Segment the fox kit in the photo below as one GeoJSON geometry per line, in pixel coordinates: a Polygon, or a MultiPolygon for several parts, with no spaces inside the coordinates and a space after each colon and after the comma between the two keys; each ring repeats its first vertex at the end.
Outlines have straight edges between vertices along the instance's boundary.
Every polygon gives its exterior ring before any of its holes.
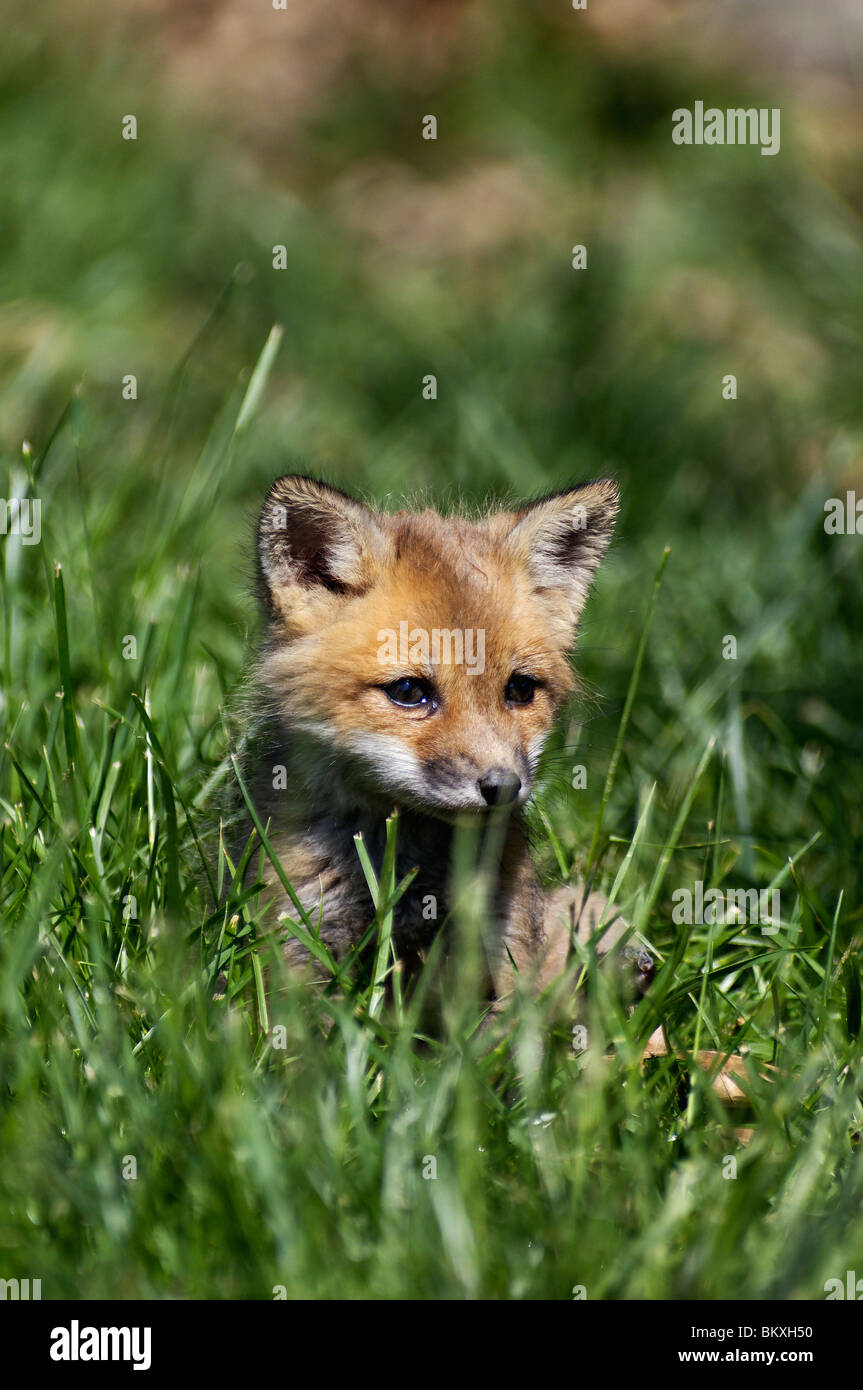
{"type": "MultiPolygon", "coordinates": [[[[486,943],[489,1000],[496,1006],[514,986],[514,969],[541,989],[565,968],[574,928],[583,941],[594,931],[604,902],[573,888],[545,894],[539,886],[526,842],[521,812],[532,791],[542,748],[575,679],[568,657],[590,584],[611,536],[618,505],[618,487],[610,480],[590,482],[512,510],[497,510],[479,520],[442,517],[433,511],[380,513],[307,476],[278,478],[267,495],[258,526],[258,570],[268,629],[258,671],[268,741],[253,778],[252,796],[288,879],[336,959],[342,959],[366,934],[374,911],[353,838],[359,831],[379,869],[386,817],[399,807],[397,878],[418,865],[418,874],[395,908],[393,940],[407,971],[417,968],[451,907],[450,844],[458,821],[505,822],[491,905],[491,930],[486,943]]],[[[277,913],[297,914],[271,865],[264,874],[277,913]]],[[[285,935],[285,957],[302,970],[314,965],[295,938],[285,935]]],[[[605,949],[622,934],[619,922],[602,938],[605,949]]],[[[646,959],[638,955],[634,970],[645,973],[646,959]]]]}

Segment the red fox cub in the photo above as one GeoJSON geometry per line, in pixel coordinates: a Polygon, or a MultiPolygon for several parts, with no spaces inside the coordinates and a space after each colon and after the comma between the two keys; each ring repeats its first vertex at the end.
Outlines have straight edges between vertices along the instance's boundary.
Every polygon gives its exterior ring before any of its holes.
{"type": "MultiPolygon", "coordinates": [[[[574,925],[583,941],[594,931],[604,903],[569,887],[547,896],[538,885],[523,829],[522,810],[532,791],[542,748],[576,679],[567,658],[592,579],[611,536],[619,501],[616,483],[601,479],[476,521],[443,517],[432,511],[381,514],[307,476],[284,476],[272,484],[258,525],[258,569],[268,626],[259,672],[267,740],[253,777],[253,798],[287,877],[335,958],[340,960],[366,936],[374,910],[353,839],[361,831],[373,862],[380,868],[385,818],[399,807],[397,879],[418,865],[418,874],[395,908],[393,940],[407,971],[419,965],[451,907],[451,842],[458,822],[506,822],[491,903],[491,934],[487,943],[488,999],[498,1004],[514,986],[513,968],[542,990],[566,965],[574,925]]],[[[264,874],[277,911],[297,916],[271,865],[264,874]]],[[[305,949],[287,936],[284,953],[291,964],[309,965],[305,949]]],[[[624,930],[619,922],[605,934],[598,954],[606,952],[624,930]]],[[[645,974],[651,959],[639,952],[635,972],[645,974]]]]}

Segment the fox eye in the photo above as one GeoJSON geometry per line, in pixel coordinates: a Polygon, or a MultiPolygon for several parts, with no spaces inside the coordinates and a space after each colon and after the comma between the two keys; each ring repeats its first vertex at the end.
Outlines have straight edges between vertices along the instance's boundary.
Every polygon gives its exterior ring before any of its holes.
{"type": "Polygon", "coordinates": [[[505,698],[508,703],[517,704],[527,704],[532,702],[535,691],[541,684],[539,680],[531,676],[513,673],[508,682],[505,689],[505,698]]]}
{"type": "Polygon", "coordinates": [[[413,708],[432,704],[434,700],[434,691],[429,681],[419,678],[400,678],[382,687],[383,691],[393,703],[401,707],[413,708]]]}

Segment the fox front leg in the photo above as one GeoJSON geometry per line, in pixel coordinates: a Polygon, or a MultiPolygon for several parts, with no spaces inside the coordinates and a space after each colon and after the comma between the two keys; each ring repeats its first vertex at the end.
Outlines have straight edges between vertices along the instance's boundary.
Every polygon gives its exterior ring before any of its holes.
{"type": "Polygon", "coordinates": [[[557,974],[565,965],[573,935],[587,949],[592,941],[598,965],[602,965],[606,960],[620,971],[622,991],[628,1003],[644,994],[655,974],[655,963],[649,951],[631,934],[629,923],[615,910],[609,910],[608,900],[601,892],[586,893],[583,884],[555,890],[547,900],[546,933],[556,957],[563,956],[557,974]]]}
{"type": "Polygon", "coordinates": [[[532,913],[533,921],[526,920],[527,914],[516,914],[503,933],[501,958],[495,977],[498,999],[512,990],[514,971],[528,979],[534,992],[541,993],[562,974],[571,958],[573,937],[585,948],[592,942],[598,966],[606,961],[618,969],[622,992],[627,1002],[632,1002],[645,993],[655,973],[654,959],[642,944],[631,938],[623,940],[629,932],[629,925],[617,912],[608,913],[608,900],[599,892],[586,892],[583,884],[562,887],[543,897],[538,912],[532,913]],[[601,929],[604,914],[608,919],[601,929]]]}

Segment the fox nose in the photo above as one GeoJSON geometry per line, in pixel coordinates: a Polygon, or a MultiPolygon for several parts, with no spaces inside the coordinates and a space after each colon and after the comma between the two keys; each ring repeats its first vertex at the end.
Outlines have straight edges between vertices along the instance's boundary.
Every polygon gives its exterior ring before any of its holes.
{"type": "Polygon", "coordinates": [[[503,768],[492,768],[477,782],[478,787],[486,803],[491,806],[508,804],[515,800],[521,788],[521,782],[516,773],[503,768]]]}

